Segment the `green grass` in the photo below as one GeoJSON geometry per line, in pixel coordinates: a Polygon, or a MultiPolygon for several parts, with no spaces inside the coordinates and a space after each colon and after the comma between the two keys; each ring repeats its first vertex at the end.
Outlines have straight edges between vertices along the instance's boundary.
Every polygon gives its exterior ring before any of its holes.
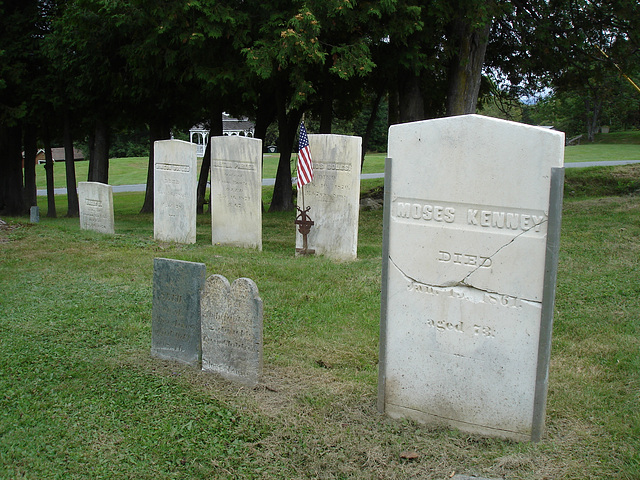
{"type": "MultiPolygon", "coordinates": [[[[595,143],[570,146],[565,149],[565,162],[603,161],[610,160],[640,160],[640,132],[623,132],[597,136],[595,143]]],[[[147,157],[133,157],[131,158],[115,158],[110,160],[109,173],[109,181],[111,185],[118,185],[141,184],[146,183],[148,161],[147,157]]],[[[366,155],[362,173],[380,173],[384,171],[385,153],[375,153],[366,155]]],[[[264,154],[263,161],[263,178],[275,178],[279,159],[279,154],[264,154]]],[[[66,187],[65,166],[63,162],[54,163],[54,186],[59,187],[66,187]]],[[[88,170],[88,161],[75,162],[77,181],[86,181],[88,170]]],[[[36,181],[38,189],[46,189],[46,180],[44,166],[39,164],[36,168],[36,181]]],[[[295,175],[295,155],[292,155],[292,171],[295,175]]]]}
{"type": "Polygon", "coordinates": [[[565,162],[613,161],[620,160],[640,160],[640,145],[636,144],[606,144],[595,143],[591,144],[585,144],[574,146],[569,146],[565,148],[565,162]]]}
{"type": "MultiPolygon", "coordinates": [[[[375,410],[377,373],[382,211],[364,211],[360,215],[358,261],[337,264],[321,257],[294,258],[293,213],[263,214],[263,252],[211,245],[210,215],[198,215],[197,245],[177,245],[153,241],[152,215],[139,215],[142,193],[115,194],[116,236],[80,231],[77,219],[48,219],[43,205],[40,224],[30,225],[27,218],[4,219],[10,224],[0,234],[0,478],[179,479],[279,479],[312,478],[339,479],[449,478],[455,472],[496,478],[527,479],[637,479],[640,468],[640,199],[615,179],[638,177],[637,169],[621,167],[588,171],[589,181],[601,186],[575,191],[586,173],[568,170],[563,222],[545,438],[535,445],[502,441],[380,417],[375,410]],[[244,275],[255,280],[264,303],[264,385],[254,390],[237,387],[210,374],[150,358],[153,257],[165,257],[206,263],[208,274],[219,273],[231,280],[244,275]],[[402,458],[405,451],[418,453],[414,461],[402,458]]],[[[379,188],[381,180],[367,180],[362,190],[379,188]]],[[[65,213],[66,198],[58,196],[59,216],[65,213]]]]}
{"type": "MultiPolygon", "coordinates": [[[[131,157],[129,158],[116,158],[110,159],[109,172],[109,184],[114,185],[120,185],[143,184],[147,181],[148,157],[131,157]]],[[[385,154],[369,154],[366,158],[363,173],[376,173],[384,171],[385,154]]],[[[263,161],[263,178],[275,178],[279,159],[279,154],[264,154],[263,161]]],[[[54,184],[56,188],[66,186],[66,168],[63,162],[56,162],[54,166],[54,184]]],[[[87,181],[89,161],[81,161],[75,163],[77,181],[87,181]]],[[[36,183],[38,189],[46,189],[46,176],[44,165],[36,165],[36,183]]],[[[292,171],[295,175],[295,162],[296,156],[292,155],[292,171]]],[[[202,161],[199,158],[198,169],[202,161]]]]}

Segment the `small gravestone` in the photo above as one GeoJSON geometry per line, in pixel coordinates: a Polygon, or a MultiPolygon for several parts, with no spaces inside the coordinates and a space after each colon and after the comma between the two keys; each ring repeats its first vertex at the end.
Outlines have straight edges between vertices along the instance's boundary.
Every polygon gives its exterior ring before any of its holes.
{"type": "Polygon", "coordinates": [[[31,206],[30,209],[30,223],[39,223],[39,217],[40,219],[39,211],[39,207],[37,206],[31,206]]]}
{"type": "Polygon", "coordinates": [[[200,304],[200,293],[206,277],[206,264],[159,258],[154,258],[153,285],[152,326],[152,356],[159,358],[178,361],[195,367],[199,366],[201,355],[200,304]]]}
{"type": "Polygon", "coordinates": [[[262,141],[254,138],[237,136],[211,137],[211,209],[212,243],[231,245],[262,250],[262,141]]]}
{"type": "Polygon", "coordinates": [[[521,440],[540,440],[544,424],[562,199],[564,134],[558,132],[475,115],[469,115],[391,126],[389,136],[389,158],[385,171],[385,203],[378,409],[395,418],[408,418],[428,424],[448,425],[469,432],[521,440]]]}
{"type": "Polygon", "coordinates": [[[112,186],[98,182],[79,182],[77,188],[79,208],[80,224],[81,229],[96,231],[102,233],[111,234],[115,234],[114,223],[113,198],[112,186]]]}
{"type": "MultiPolygon", "coordinates": [[[[313,165],[313,180],[304,186],[302,191],[298,192],[298,207],[309,208],[308,215],[314,223],[307,236],[307,248],[319,255],[324,255],[335,260],[356,260],[357,253],[360,183],[360,168],[362,139],[358,137],[338,135],[317,135],[308,135],[313,165]]],[[[303,233],[296,231],[296,249],[303,249],[303,233]]]]}
{"type": "Polygon", "coordinates": [[[155,240],[190,244],[196,242],[196,201],[197,169],[196,144],[179,140],[163,140],[154,142],[154,236],[155,240]]]}
{"type": "Polygon", "coordinates": [[[230,285],[227,279],[220,275],[212,275],[206,280],[201,299],[202,325],[202,370],[215,372],[230,380],[252,387],[258,384],[262,371],[262,343],[263,307],[256,284],[248,278],[239,278],[230,285]]]}

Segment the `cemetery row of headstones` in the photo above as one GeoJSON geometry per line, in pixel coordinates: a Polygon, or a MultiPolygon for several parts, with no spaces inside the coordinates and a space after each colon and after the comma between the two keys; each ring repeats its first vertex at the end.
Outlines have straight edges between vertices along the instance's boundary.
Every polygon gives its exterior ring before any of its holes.
{"type": "MultiPolygon", "coordinates": [[[[392,126],[390,130],[385,182],[378,402],[379,411],[393,417],[458,428],[464,431],[519,440],[540,440],[545,416],[563,184],[563,133],[472,115],[392,126]]],[[[228,360],[240,351],[255,351],[246,346],[255,339],[256,325],[262,325],[261,307],[238,307],[257,297],[257,287],[248,281],[230,286],[223,277],[213,276],[204,284],[204,266],[157,266],[157,270],[175,269],[159,278],[154,268],[154,354],[161,356],[170,349],[171,357],[190,363],[202,361],[203,369],[218,364],[230,379],[242,369],[228,360]],[[198,313],[193,316],[200,323],[190,347],[176,340],[186,338],[183,310],[189,303],[198,313]],[[243,309],[254,313],[241,317],[234,315],[243,309]],[[163,282],[169,282],[165,289],[155,288],[163,282]],[[218,319],[209,325],[206,316],[218,319]],[[202,302],[195,299],[202,288],[202,302]]],[[[331,137],[308,137],[320,168],[315,166],[318,184],[324,179],[335,187],[330,195],[324,190],[305,189],[307,204],[313,203],[319,218],[334,215],[329,223],[357,223],[357,213],[347,208],[351,193],[358,188],[350,177],[331,176],[331,172],[358,172],[358,165],[339,161],[354,156],[360,147],[349,140],[339,143],[331,137]]],[[[212,178],[224,177],[231,197],[240,200],[233,186],[250,167],[235,168],[228,153],[215,163],[229,171],[212,178]]],[[[310,236],[310,245],[321,254],[321,237],[331,230],[316,220],[316,237],[310,236]]],[[[162,171],[185,173],[190,171],[174,161],[162,171]]],[[[345,244],[355,245],[351,231],[345,244]]]]}
{"type": "MultiPolygon", "coordinates": [[[[310,148],[313,152],[314,181],[305,187],[304,200],[317,227],[311,230],[307,238],[308,245],[315,253],[339,260],[354,260],[357,254],[358,217],[359,213],[361,138],[338,135],[309,135],[310,148]]],[[[262,250],[262,141],[254,138],[235,136],[211,137],[211,196],[210,200],[212,243],[262,250]]],[[[188,244],[196,242],[196,210],[197,168],[196,145],[180,140],[155,141],[154,152],[154,239],[188,244]]],[[[80,206],[80,227],[106,233],[114,233],[112,186],[91,182],[81,182],[78,187],[80,206]]],[[[301,248],[303,236],[298,232],[296,236],[296,247],[301,248]]]]}
{"type": "Polygon", "coordinates": [[[253,281],[247,278],[239,278],[230,285],[227,279],[220,275],[212,275],[206,278],[206,266],[201,263],[154,258],[152,320],[152,355],[158,358],[178,361],[206,371],[217,373],[226,378],[252,387],[258,384],[262,370],[262,328],[263,308],[257,287],[253,281]]]}

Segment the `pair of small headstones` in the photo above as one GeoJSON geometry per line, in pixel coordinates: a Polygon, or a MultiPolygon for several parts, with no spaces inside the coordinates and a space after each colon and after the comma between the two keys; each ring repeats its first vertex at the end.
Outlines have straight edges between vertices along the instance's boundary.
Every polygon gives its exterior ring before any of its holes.
{"type": "Polygon", "coordinates": [[[205,280],[206,270],[205,264],[156,258],[154,262],[153,306],[152,321],[152,355],[159,358],[174,360],[197,367],[201,361],[203,370],[215,372],[228,379],[250,386],[255,386],[259,381],[262,371],[262,350],[263,306],[257,287],[253,281],[247,278],[238,278],[231,285],[223,275],[212,275],[205,280]]]}

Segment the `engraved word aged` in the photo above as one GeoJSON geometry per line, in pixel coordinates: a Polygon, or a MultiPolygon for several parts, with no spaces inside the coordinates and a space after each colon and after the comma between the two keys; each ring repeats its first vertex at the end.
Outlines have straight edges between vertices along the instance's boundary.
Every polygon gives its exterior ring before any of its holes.
{"type": "Polygon", "coordinates": [[[450,322],[446,322],[442,320],[436,321],[432,319],[427,319],[426,323],[430,327],[434,328],[440,331],[453,331],[459,333],[464,333],[464,321],[457,324],[454,324],[450,322]]]}

